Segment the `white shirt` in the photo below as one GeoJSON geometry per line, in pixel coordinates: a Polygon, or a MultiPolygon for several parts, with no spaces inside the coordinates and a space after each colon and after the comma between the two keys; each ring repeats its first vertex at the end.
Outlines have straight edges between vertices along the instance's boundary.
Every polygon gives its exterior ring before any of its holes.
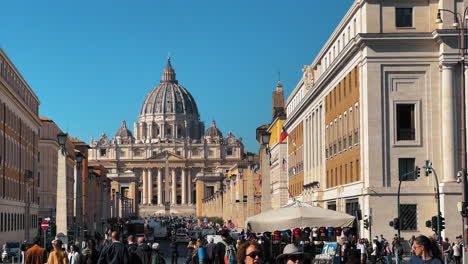
{"type": "Polygon", "coordinates": [[[377,254],[377,250],[378,248],[376,243],[372,243],[372,248],[373,250],[371,254],[372,256],[376,256],[377,254]]]}

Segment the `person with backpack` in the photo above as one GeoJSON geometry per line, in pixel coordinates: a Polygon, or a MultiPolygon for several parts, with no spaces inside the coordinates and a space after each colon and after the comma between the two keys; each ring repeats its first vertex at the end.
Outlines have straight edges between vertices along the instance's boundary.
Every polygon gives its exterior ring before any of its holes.
{"type": "Polygon", "coordinates": [[[236,256],[237,252],[233,242],[230,238],[229,232],[224,230],[221,234],[222,241],[218,242],[216,248],[215,260],[215,264],[235,264],[236,262],[236,256]]]}

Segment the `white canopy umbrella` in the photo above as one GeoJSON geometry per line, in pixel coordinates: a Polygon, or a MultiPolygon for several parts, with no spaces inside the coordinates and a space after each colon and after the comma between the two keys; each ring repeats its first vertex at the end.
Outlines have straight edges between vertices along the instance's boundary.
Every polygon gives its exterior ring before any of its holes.
{"type": "Polygon", "coordinates": [[[355,217],[348,214],[313,206],[309,204],[303,203],[298,201],[294,201],[281,208],[269,210],[257,215],[248,218],[245,223],[248,230],[256,233],[265,232],[272,232],[276,230],[285,230],[294,228],[317,227],[348,227],[352,225],[355,217]]]}

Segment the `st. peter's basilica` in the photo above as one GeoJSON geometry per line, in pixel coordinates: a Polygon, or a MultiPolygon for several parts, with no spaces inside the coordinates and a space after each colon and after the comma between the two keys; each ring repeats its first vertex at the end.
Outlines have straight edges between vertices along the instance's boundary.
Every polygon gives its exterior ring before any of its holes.
{"type": "MultiPolygon", "coordinates": [[[[108,171],[107,175],[112,181],[112,199],[119,201],[112,210],[114,216],[125,216],[125,209],[138,212],[142,215],[152,215],[164,212],[164,206],[170,206],[171,213],[195,213],[195,177],[205,177],[212,178],[204,181],[206,185],[213,184],[222,180],[222,172],[242,159],[244,155],[244,148],[241,137],[237,138],[230,132],[225,135],[216,127],[216,122],[212,121],[210,126],[207,130],[200,118],[197,105],[192,95],[179,83],[169,57],[160,82],[146,97],[141,108],[133,133],[128,128],[126,122],[122,121],[113,138],[109,138],[106,134],[102,134],[98,140],[91,140],[88,160],[93,164],[100,164],[106,167],[108,171]]],[[[210,191],[210,188],[203,188],[204,191],[210,191]]]]}

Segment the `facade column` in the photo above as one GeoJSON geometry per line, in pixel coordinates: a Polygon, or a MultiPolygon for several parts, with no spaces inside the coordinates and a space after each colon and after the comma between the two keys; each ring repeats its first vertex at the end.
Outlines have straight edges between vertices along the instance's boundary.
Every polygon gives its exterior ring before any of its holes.
{"type": "Polygon", "coordinates": [[[454,128],[455,124],[454,115],[454,64],[442,64],[442,88],[441,97],[442,105],[441,103],[442,121],[442,146],[444,155],[442,155],[444,181],[456,181],[455,164],[455,133],[454,128]]]}
{"type": "Polygon", "coordinates": [[[176,197],[177,192],[176,187],[177,189],[176,180],[176,170],[174,167],[172,170],[172,195],[171,204],[174,205],[175,205],[177,201],[176,199],[177,195],[176,197]]]}
{"type": "Polygon", "coordinates": [[[147,139],[148,137],[148,139],[150,143],[153,136],[153,122],[152,122],[147,124],[148,135],[147,139]]]}
{"type": "Polygon", "coordinates": [[[142,173],[141,177],[143,182],[143,186],[142,190],[143,194],[142,200],[142,204],[147,204],[147,196],[148,198],[147,191],[147,187],[148,183],[147,182],[146,169],[142,169],[142,173]]]}
{"type": "Polygon", "coordinates": [[[152,205],[153,191],[153,172],[151,168],[149,168],[148,171],[148,204],[152,205]]]}
{"type": "Polygon", "coordinates": [[[158,168],[157,171],[158,171],[157,180],[157,204],[159,205],[163,205],[162,194],[162,168],[158,168]]]}
{"type": "Polygon", "coordinates": [[[191,172],[192,174],[192,169],[190,168],[188,169],[187,170],[188,187],[188,204],[191,205],[193,204],[192,197],[192,177],[191,172]]]}
{"type": "Polygon", "coordinates": [[[181,171],[181,178],[182,182],[181,189],[181,203],[185,205],[186,203],[186,191],[187,193],[186,179],[185,168],[182,168],[181,171]]]}

